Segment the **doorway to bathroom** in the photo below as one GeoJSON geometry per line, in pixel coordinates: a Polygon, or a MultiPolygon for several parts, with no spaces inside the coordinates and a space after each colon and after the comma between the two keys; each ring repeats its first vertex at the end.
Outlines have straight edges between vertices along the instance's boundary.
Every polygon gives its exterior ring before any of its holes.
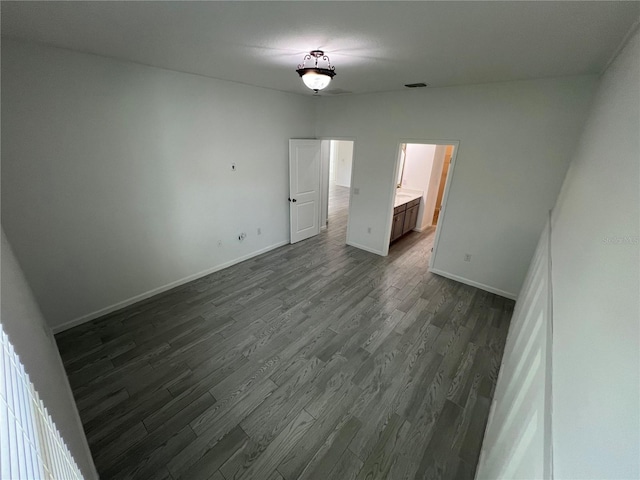
{"type": "Polygon", "coordinates": [[[458,144],[452,141],[428,143],[401,142],[399,145],[397,167],[394,185],[393,211],[390,232],[390,249],[401,248],[407,237],[414,232],[433,236],[432,260],[436,252],[439,231],[438,227],[443,221],[447,193],[458,144]]]}

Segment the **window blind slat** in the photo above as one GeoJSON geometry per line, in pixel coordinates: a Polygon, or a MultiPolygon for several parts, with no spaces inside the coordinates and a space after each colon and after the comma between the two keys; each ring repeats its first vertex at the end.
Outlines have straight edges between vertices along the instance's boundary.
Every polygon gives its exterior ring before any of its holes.
{"type": "Polygon", "coordinates": [[[28,441],[26,427],[28,421],[27,418],[26,408],[28,400],[27,396],[24,368],[22,364],[16,364],[19,384],[19,402],[17,410],[19,411],[19,421],[17,425],[18,435],[18,445],[19,451],[24,453],[20,457],[20,473],[23,478],[33,478],[33,472],[31,468],[29,454],[30,447],[28,441]]]}
{"type": "Polygon", "coordinates": [[[17,401],[14,405],[14,409],[16,432],[15,440],[16,442],[16,449],[19,453],[18,458],[18,470],[19,478],[23,478],[26,474],[25,455],[20,454],[20,452],[24,452],[24,436],[21,428],[22,420],[23,385],[19,365],[15,364],[14,365],[16,384],[16,395],[17,401]]]}
{"type": "Polygon", "coordinates": [[[26,395],[27,400],[25,405],[27,418],[26,419],[25,428],[27,432],[29,448],[28,456],[28,460],[30,464],[30,468],[33,473],[34,478],[38,478],[39,476],[38,464],[35,433],[33,428],[34,414],[33,405],[31,396],[33,389],[32,385],[27,376],[26,395]]]}
{"type": "Polygon", "coordinates": [[[53,475],[55,472],[54,458],[50,438],[50,434],[47,427],[46,422],[45,410],[41,407],[42,403],[38,397],[39,414],[38,416],[40,424],[42,429],[43,435],[43,447],[45,466],[49,472],[50,476],[54,479],[53,475]]]}
{"type": "Polygon", "coordinates": [[[69,458],[73,458],[67,446],[65,445],[64,444],[65,452],[65,458],[64,456],[65,462],[65,470],[70,479],[72,475],[75,476],[75,473],[72,466],[69,461],[69,458]]]}
{"type": "Polygon", "coordinates": [[[45,470],[40,451],[39,447],[41,444],[41,434],[38,423],[38,406],[36,401],[37,393],[33,384],[30,384],[32,399],[31,404],[31,408],[33,413],[32,424],[34,431],[34,452],[38,466],[40,474],[40,478],[46,478],[45,474],[45,470]]]}
{"type": "Polygon", "coordinates": [[[52,452],[53,460],[53,465],[52,469],[55,479],[59,477],[61,473],[61,463],[60,456],[61,452],[57,444],[56,433],[51,429],[50,425],[53,424],[52,420],[45,406],[45,418],[48,420],[46,425],[49,431],[48,437],[50,444],[50,451],[52,452]]]}
{"type": "MultiPolygon", "coordinates": [[[[7,426],[9,421],[8,407],[8,403],[7,399],[8,395],[7,381],[9,377],[7,361],[8,357],[6,336],[3,331],[0,337],[0,425],[7,426]]],[[[9,471],[10,462],[8,428],[0,428],[0,474],[1,478],[10,478],[10,469],[9,471]]]]}
{"type": "Polygon", "coordinates": [[[10,466],[11,478],[19,478],[19,455],[16,438],[16,425],[17,421],[15,411],[15,406],[18,400],[17,389],[17,383],[15,367],[13,360],[14,355],[13,347],[9,344],[10,355],[9,359],[10,367],[10,392],[9,401],[10,399],[9,410],[10,417],[8,422],[9,432],[10,466]]]}
{"type": "Polygon", "coordinates": [[[29,380],[28,387],[28,396],[29,400],[27,404],[28,410],[28,422],[27,427],[29,432],[30,448],[30,453],[29,457],[32,465],[32,469],[36,478],[42,478],[42,473],[39,467],[39,463],[37,455],[37,449],[38,441],[35,429],[35,415],[34,404],[32,396],[34,389],[33,385],[29,380]]]}
{"type": "Polygon", "coordinates": [[[2,479],[20,479],[83,480],[82,475],[54,422],[40,398],[5,332],[0,327],[0,474],[2,479]]]}
{"type": "MultiPolygon", "coordinates": [[[[36,427],[37,425],[39,439],[38,452],[40,459],[41,464],[44,471],[43,478],[47,479],[52,478],[50,474],[48,465],[49,463],[47,457],[48,454],[46,450],[46,433],[45,433],[39,412],[39,401],[37,406],[36,427]]],[[[36,399],[38,397],[36,391],[36,399]]]]}
{"type": "Polygon", "coordinates": [[[56,478],[58,473],[56,452],[55,450],[51,432],[48,426],[48,420],[49,416],[46,408],[43,408],[43,427],[46,433],[45,438],[47,441],[47,450],[49,457],[49,466],[53,477],[56,478]]]}
{"type": "MultiPolygon", "coordinates": [[[[61,442],[59,440],[59,432],[51,430],[52,437],[52,441],[54,446],[54,450],[56,457],[57,472],[58,476],[64,475],[64,465],[63,458],[64,449],[61,442]]],[[[50,416],[47,417],[51,420],[50,416]]]]}
{"type": "Polygon", "coordinates": [[[60,460],[61,466],[61,474],[66,478],[72,478],[67,467],[68,465],[66,459],[66,449],[63,441],[60,436],[58,431],[59,443],[60,460]]]}

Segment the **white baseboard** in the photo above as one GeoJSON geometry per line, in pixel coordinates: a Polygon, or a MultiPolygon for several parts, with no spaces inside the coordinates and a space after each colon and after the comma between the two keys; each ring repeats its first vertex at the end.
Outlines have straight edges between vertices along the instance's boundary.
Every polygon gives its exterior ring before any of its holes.
{"type": "Polygon", "coordinates": [[[353,247],[364,250],[368,252],[376,254],[382,256],[386,256],[383,252],[352,242],[347,241],[346,244],[353,247]]]}
{"type": "Polygon", "coordinates": [[[499,289],[471,280],[433,268],[429,268],[430,272],[459,282],[467,285],[472,286],[491,293],[507,298],[514,300],[517,300],[517,294],[516,294],[499,289]]]}
{"type": "Polygon", "coordinates": [[[117,303],[74,319],[51,328],[54,334],[56,334],[68,329],[93,320],[151,297],[205,276],[262,254],[280,247],[289,244],[289,241],[282,241],[259,250],[191,275],[132,297],[117,303]]]}

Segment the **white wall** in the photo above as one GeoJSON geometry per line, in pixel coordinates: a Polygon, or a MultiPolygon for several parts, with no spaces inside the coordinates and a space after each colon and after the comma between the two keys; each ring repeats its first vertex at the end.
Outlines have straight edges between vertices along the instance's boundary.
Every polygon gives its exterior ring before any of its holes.
{"type": "Polygon", "coordinates": [[[294,95],[78,53],[2,39],[2,223],[47,322],[57,330],[68,322],[89,318],[173,284],[288,242],[288,138],[313,137],[313,98],[294,95]],[[237,239],[239,232],[248,233],[242,244],[237,239]]]}
{"type": "Polygon", "coordinates": [[[438,145],[435,150],[431,174],[428,187],[425,196],[424,206],[425,212],[422,221],[421,230],[433,224],[433,219],[435,211],[439,188],[441,180],[447,145],[438,145]]]}
{"type": "Polygon", "coordinates": [[[24,366],[39,395],[49,412],[81,471],[86,479],[94,479],[98,478],[74,400],[55,341],[38,308],[27,283],[6,239],[3,230],[1,242],[1,307],[0,312],[2,325],[24,366]]]}
{"type": "Polygon", "coordinates": [[[402,187],[419,190],[426,190],[429,183],[436,145],[414,144],[407,144],[403,178],[402,179],[402,187]]]}
{"type": "Polygon", "coordinates": [[[331,160],[332,164],[333,181],[337,185],[346,187],[350,187],[352,170],[353,145],[353,141],[346,141],[332,140],[332,156],[331,160]]]}
{"type": "Polygon", "coordinates": [[[433,266],[448,275],[514,298],[519,291],[548,211],[554,203],[586,116],[597,81],[595,75],[540,80],[415,90],[365,95],[320,98],[318,108],[317,137],[356,137],[353,188],[359,188],[359,195],[353,195],[349,219],[349,243],[382,254],[387,251],[391,215],[387,218],[379,212],[389,212],[393,192],[397,151],[400,141],[424,140],[430,143],[447,143],[447,139],[460,141],[445,217],[440,224],[440,242],[447,247],[438,252],[433,266]],[[464,262],[464,253],[472,253],[473,262],[464,262]]]}
{"type": "MultiPolygon", "coordinates": [[[[425,222],[427,215],[425,215],[426,209],[426,202],[429,191],[429,186],[431,182],[432,172],[434,165],[434,157],[437,146],[426,144],[407,144],[406,149],[406,155],[404,167],[404,174],[402,180],[402,187],[411,189],[423,191],[423,199],[420,204],[418,219],[417,229],[421,230],[426,227],[425,222]]],[[[433,217],[433,210],[430,216],[433,217]]]]}
{"type": "Polygon", "coordinates": [[[604,75],[575,157],[572,162],[553,214],[552,233],[552,267],[554,321],[553,336],[553,424],[555,478],[626,478],[640,478],[640,368],[639,346],[640,334],[640,257],[639,253],[640,219],[640,33],[636,35],[604,75]]]}

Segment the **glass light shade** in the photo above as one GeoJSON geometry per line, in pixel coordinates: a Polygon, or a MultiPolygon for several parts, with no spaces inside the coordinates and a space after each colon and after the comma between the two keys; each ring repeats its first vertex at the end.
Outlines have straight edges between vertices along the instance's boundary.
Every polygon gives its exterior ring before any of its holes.
{"type": "Polygon", "coordinates": [[[331,80],[331,76],[315,72],[310,71],[305,73],[302,77],[303,81],[307,87],[313,90],[321,90],[328,86],[331,80]]]}

